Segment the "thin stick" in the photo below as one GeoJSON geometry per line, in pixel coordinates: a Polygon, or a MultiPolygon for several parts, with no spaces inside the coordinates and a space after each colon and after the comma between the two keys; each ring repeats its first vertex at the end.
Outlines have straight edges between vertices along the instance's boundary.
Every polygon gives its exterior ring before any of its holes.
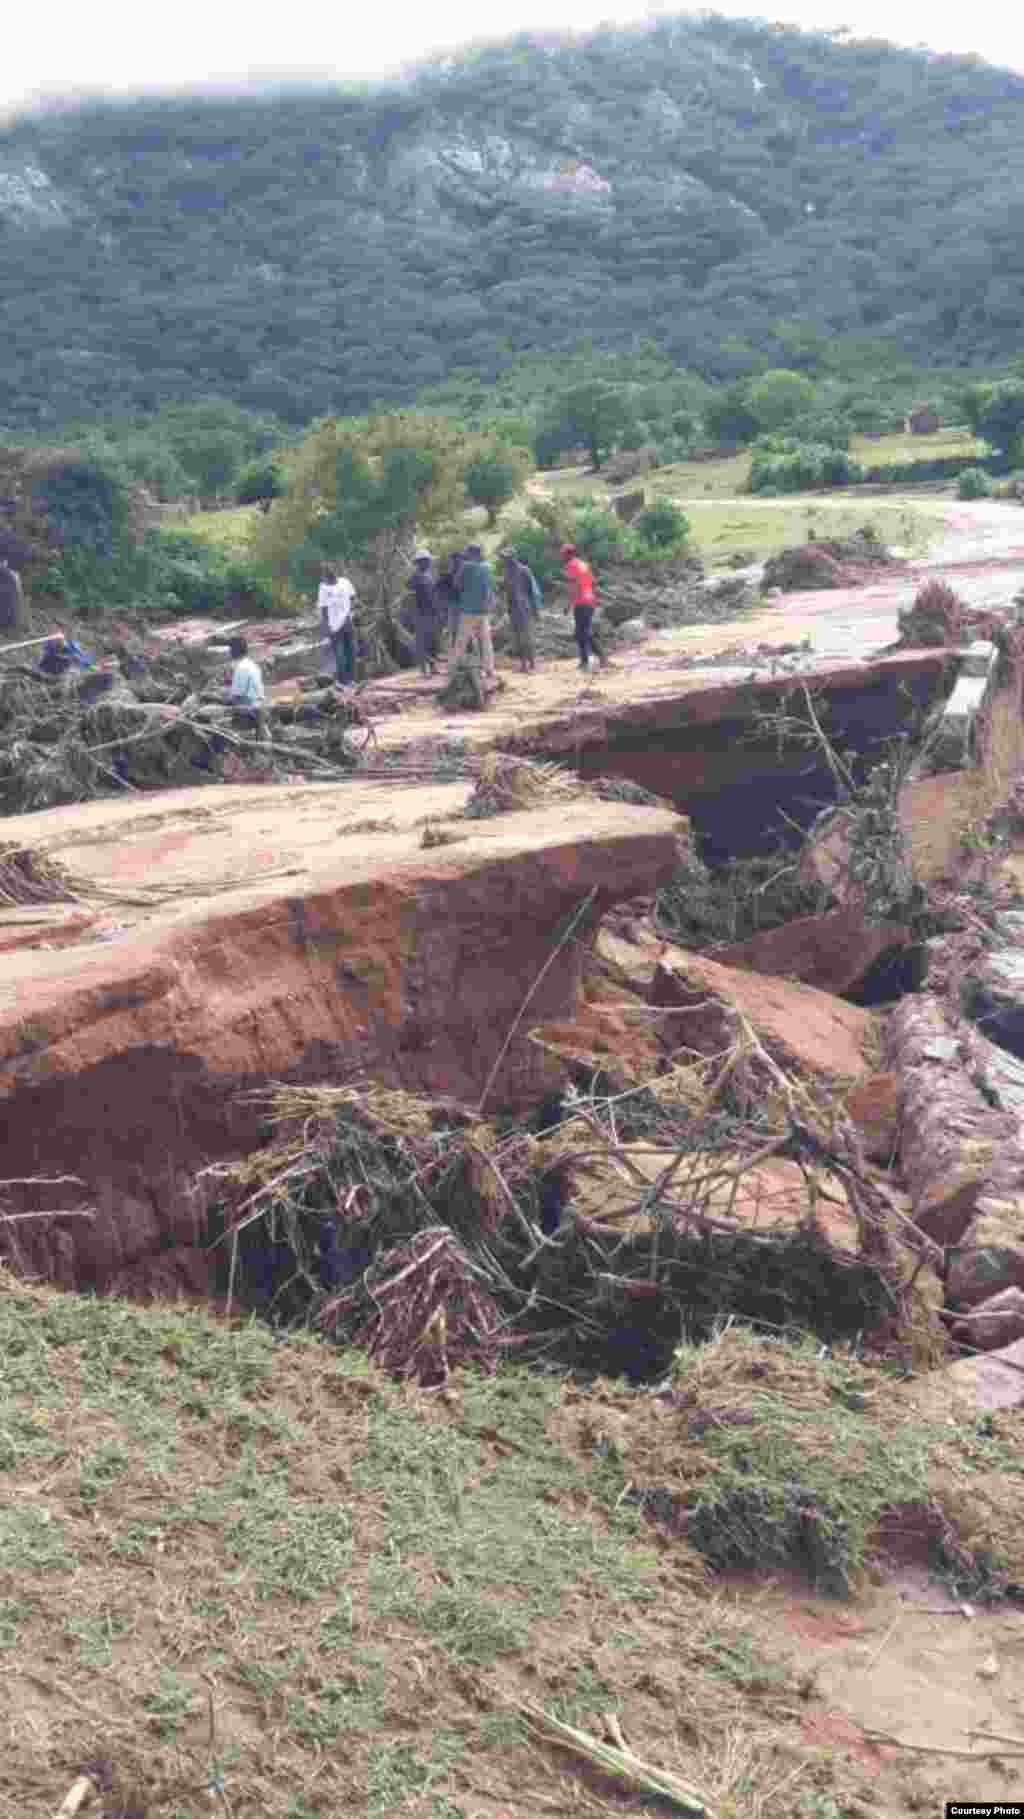
{"type": "Polygon", "coordinates": [[[1024,1738],[1016,1737],[988,1730],[969,1730],[967,1734],[972,1738],[976,1738],[987,1741],[991,1740],[1018,1746],[1024,1750],[1024,1738]]]}
{"type": "Polygon", "coordinates": [[[578,907],[564,933],[546,960],[524,998],[487,1079],[477,1107],[478,1115],[482,1112],[496,1077],[528,1007],[544,979],[596,897],[599,887],[595,885],[578,907]]]}
{"type": "Polygon", "coordinates": [[[61,1209],[15,1213],[0,1212],[0,1222],[9,1223],[41,1219],[66,1218],[82,1217],[91,1220],[95,1218],[95,1210],[87,1208],[61,1209]]]}
{"type": "Polygon", "coordinates": [[[12,652],[52,642],[53,633],[46,636],[22,641],[11,645],[0,647],[0,657],[4,657],[12,652]]]}
{"type": "MultiPolygon", "coordinates": [[[[901,1749],[912,1753],[934,1755],[986,1763],[991,1755],[991,1751],[984,1753],[947,1747],[921,1745],[906,1741],[883,1731],[865,1730],[864,1734],[870,1741],[901,1749]]],[[[1000,1751],[1000,1754],[1017,1753],[1000,1751]]]]}
{"type": "Polygon", "coordinates": [[[15,1186],[43,1186],[73,1184],[85,1186],[83,1178],[71,1175],[62,1175],[55,1177],[17,1177],[0,1179],[0,1188],[15,1186]]]}
{"type": "Polygon", "coordinates": [[[895,1632],[904,1614],[903,1610],[899,1611],[883,1637],[881,1642],[868,1661],[860,1670],[862,1672],[870,1670],[875,1666],[895,1632]]]}
{"type": "Polygon", "coordinates": [[[90,1776],[82,1774],[69,1790],[56,1814],[54,1819],[72,1819],[96,1791],[96,1784],[90,1776]]]}

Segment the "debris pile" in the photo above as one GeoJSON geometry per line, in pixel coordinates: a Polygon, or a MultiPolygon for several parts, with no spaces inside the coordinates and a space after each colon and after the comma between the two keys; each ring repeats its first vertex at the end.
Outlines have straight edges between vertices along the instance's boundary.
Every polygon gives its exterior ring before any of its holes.
{"type": "Polygon", "coordinates": [[[705,1338],[731,1316],[776,1329],[812,1330],[827,1341],[859,1334],[884,1351],[919,1345],[934,1323],[906,1286],[916,1253],[860,1156],[856,1136],[831,1099],[780,1066],[749,1024],[742,1020],[731,1048],[706,1058],[675,1048],[665,1072],[629,1089],[597,1092],[593,1072],[571,1055],[571,1040],[536,1039],[565,1055],[566,1089],[528,1124],[505,1125],[450,1101],[430,1101],[368,1083],[342,1088],[278,1088],[266,1100],[275,1140],[261,1153],[207,1171],[201,1179],[229,1297],[280,1320],[309,1319],[340,1341],[362,1345],[396,1374],[434,1385],[464,1361],[490,1370],[507,1353],[643,1381],[663,1372],[682,1337],[705,1338]],[[786,1168],[780,1209],[778,1179],[763,1174],[769,1161],[786,1168]]]}
{"type": "Polygon", "coordinates": [[[120,793],[289,774],[327,777],[344,775],[354,769],[372,736],[372,726],[358,703],[329,688],[311,702],[268,710],[266,738],[230,710],[205,707],[182,670],[169,663],[145,680],[144,701],[115,676],[89,676],[77,688],[22,674],[0,680],[0,813],[9,815],[120,793]]]}
{"type": "Polygon", "coordinates": [[[766,561],[761,583],[762,594],[776,589],[786,592],[855,587],[873,579],[878,568],[891,566],[895,559],[869,526],[847,538],[818,539],[799,546],[786,548],[766,561]]]}
{"type": "Polygon", "coordinates": [[[911,646],[956,646],[963,641],[965,608],[963,601],[947,583],[933,578],[919,589],[910,607],[899,611],[898,621],[901,644],[911,646]]]}

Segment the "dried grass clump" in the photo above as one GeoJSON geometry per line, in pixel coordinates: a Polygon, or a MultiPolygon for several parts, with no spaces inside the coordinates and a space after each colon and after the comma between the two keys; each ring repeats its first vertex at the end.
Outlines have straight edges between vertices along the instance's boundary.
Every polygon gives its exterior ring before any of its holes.
{"type": "Polygon", "coordinates": [[[605,1100],[577,1094],[536,1133],[517,1123],[506,1131],[466,1109],[364,1084],[342,1088],[279,1088],[266,1100],[274,1141],[257,1155],[206,1171],[202,1179],[230,1303],[242,1302],[278,1320],[324,1322],[337,1338],[364,1345],[398,1374],[436,1383],[459,1361],[491,1365],[505,1346],[582,1369],[644,1380],[664,1370],[683,1333],[702,1338],[731,1315],[776,1328],[810,1329],[829,1342],[867,1333],[882,1347],[920,1348],[915,1301],[903,1289],[906,1250],[893,1246],[885,1208],[838,1129],[827,1142],[811,1129],[812,1102],[771,1060],[743,1050],[605,1100]],[[759,1225],[738,1185],[773,1154],[800,1163],[806,1196],[805,1213],[786,1228],[759,1225]],[[737,1072],[759,1062],[759,1106],[770,1104],[777,1131],[744,1121],[727,1102],[737,1072]],[[836,1243],[817,1213],[825,1177],[838,1181],[853,1214],[844,1243],[836,1243]],[[577,1181],[593,1207],[595,1169],[615,1184],[616,1224],[572,1213],[577,1181]],[[651,1155],[638,1156],[629,1107],[651,1155]]]}
{"type": "Polygon", "coordinates": [[[963,641],[965,603],[949,584],[937,578],[932,578],[919,589],[910,607],[900,611],[898,618],[900,642],[912,646],[956,646],[963,641]]]}
{"type": "Polygon", "coordinates": [[[521,809],[540,808],[579,799],[592,793],[577,777],[556,763],[546,763],[498,752],[485,755],[481,762],[478,778],[464,812],[471,818],[483,818],[521,809]]]}
{"type": "Polygon", "coordinates": [[[0,843],[0,904],[12,907],[78,901],[79,895],[69,876],[62,866],[39,851],[9,843],[0,843]]]}
{"type": "Polygon", "coordinates": [[[360,1285],[328,1300],[316,1316],[319,1326],[363,1348],[372,1360],[396,1379],[410,1378],[425,1388],[442,1387],[450,1378],[452,1359],[492,1373],[513,1338],[481,1271],[448,1227],[431,1227],[376,1257],[360,1285]],[[366,1313],[367,1296],[372,1310],[366,1313]]]}

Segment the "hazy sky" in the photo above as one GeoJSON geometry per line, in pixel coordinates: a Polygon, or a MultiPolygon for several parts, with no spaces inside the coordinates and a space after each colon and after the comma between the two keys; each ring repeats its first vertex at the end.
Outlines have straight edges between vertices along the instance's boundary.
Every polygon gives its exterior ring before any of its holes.
{"type": "MultiPolygon", "coordinates": [[[[433,49],[455,47],[482,34],[493,38],[526,28],[588,28],[603,21],[636,19],[655,11],[676,13],[687,9],[677,4],[648,5],[622,0],[491,0],[485,11],[467,0],[438,0],[426,8],[395,0],[343,5],[336,0],[291,0],[285,5],[249,0],[177,0],[165,6],[140,6],[136,0],[56,0],[14,7],[9,1],[0,50],[0,104],[9,110],[40,94],[192,87],[206,83],[289,75],[333,78],[384,73],[433,49]]],[[[857,36],[876,36],[944,51],[973,52],[991,61],[1024,72],[1024,9],[1017,0],[976,0],[969,6],[949,0],[760,0],[718,0],[711,10],[781,19],[808,28],[847,25],[857,36]]]]}

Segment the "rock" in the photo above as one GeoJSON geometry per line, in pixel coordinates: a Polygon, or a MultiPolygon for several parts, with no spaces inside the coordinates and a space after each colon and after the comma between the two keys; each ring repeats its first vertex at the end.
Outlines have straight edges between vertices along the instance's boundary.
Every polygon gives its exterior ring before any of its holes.
{"type": "Polygon", "coordinates": [[[660,959],[667,950],[667,944],[653,930],[633,923],[628,932],[600,927],[595,938],[594,954],[606,976],[634,990],[647,1000],[660,959]]]}
{"type": "Polygon", "coordinates": [[[213,1253],[207,1247],[177,1247],[150,1256],[117,1272],[107,1285],[109,1293],[144,1301],[199,1302],[207,1305],[217,1289],[213,1253]]]}
{"type": "Polygon", "coordinates": [[[1024,1063],[976,1031],[971,1037],[971,1044],[975,1083],[980,1086],[995,1104],[1014,1118],[1024,1138],[1024,1063]]]}
{"type": "Polygon", "coordinates": [[[1024,1291],[1019,1287],[1008,1287],[977,1305],[969,1315],[954,1325],[952,1335],[956,1341],[981,1351],[990,1351],[1004,1347],[1024,1337],[1024,1291]]]}
{"type": "Polygon", "coordinates": [[[848,906],[816,916],[799,917],[774,929],[759,932],[746,941],[715,950],[713,957],[723,965],[795,979],[840,996],[852,990],[884,956],[894,955],[910,941],[910,932],[902,923],[868,923],[856,907],[848,906]]]}
{"type": "Polygon", "coordinates": [[[968,1232],[983,1194],[1015,1182],[1024,1166],[1015,1119],[993,1106],[969,1077],[962,1046],[937,999],[925,993],[905,997],[891,1015],[887,1030],[889,1057],[897,1079],[901,1113],[900,1160],[914,1210],[913,1217],[939,1245],[958,1245],[968,1232]]]}
{"type": "Polygon", "coordinates": [[[618,636],[621,641],[632,643],[644,642],[649,635],[650,629],[646,621],[641,617],[635,617],[619,623],[617,630],[618,636]]]}
{"type": "Polygon", "coordinates": [[[157,882],[168,896],[121,913],[128,924],[115,943],[83,942],[45,953],[22,949],[6,954],[0,988],[0,1066],[5,1178],[65,1173],[83,1179],[71,1205],[94,1205],[95,1219],[0,1226],[0,1249],[16,1231],[22,1268],[101,1290],[123,1271],[171,1248],[202,1243],[178,1177],[260,1140],[262,1113],[252,1091],[278,1080],[343,1080],[365,1072],[412,1090],[476,1101],[526,1000],[531,1006],[490,1088],[490,1105],[527,1106],[565,1074],[528,1036],[535,1026],[575,1015],[589,936],[609,901],[648,898],[675,869],[679,820],[668,811],[588,800],[472,823],[466,841],[425,852],[419,846],[422,820],[463,806],[466,785],[353,785],[180,791],[124,802],[95,802],[9,820],[10,838],[30,847],[45,831],[48,853],[62,862],[67,840],[75,878],[132,899],[157,882]],[[390,831],[345,838],[344,814],[390,831]],[[583,906],[573,940],[558,943],[583,906]]]}
{"type": "Polygon", "coordinates": [[[1024,1406],[1024,1339],[977,1358],[962,1359],[942,1371],[929,1376],[939,1378],[940,1393],[945,1388],[969,1415],[1024,1406]]]}
{"type": "Polygon", "coordinates": [[[673,1048],[681,1046],[710,1055],[723,1053],[737,1037],[737,1014],[744,1016],[773,1058],[783,1067],[794,1068],[828,1083],[852,1082],[866,1078],[871,1071],[869,1053],[875,1038],[875,1024],[871,1014],[803,984],[740,971],[679,949],[669,949],[657,965],[650,992],[651,1004],[678,1009],[678,1017],[664,1018],[660,1025],[663,1040],[673,1048]]]}
{"type": "Polygon", "coordinates": [[[846,1098],[845,1111],[860,1134],[866,1159],[888,1166],[898,1151],[901,1116],[900,1098],[897,1076],[892,1072],[875,1073],[852,1087],[846,1098]]]}
{"type": "MultiPolygon", "coordinates": [[[[1024,1059],[1024,948],[1007,946],[983,955],[964,978],[961,995],[963,1012],[980,1026],[987,1037],[1020,1059],[1024,1059]]],[[[1022,917],[1004,917],[1004,922],[1022,922],[1022,917]]]]}
{"type": "Polygon", "coordinates": [[[953,1170],[928,1186],[914,1201],[914,1223],[942,1249],[958,1245],[972,1226],[980,1197],[986,1184],[985,1168],[969,1165],[953,1170]]]}
{"type": "Polygon", "coordinates": [[[981,1247],[970,1246],[955,1249],[948,1263],[946,1282],[947,1302],[958,1310],[973,1310],[1009,1289],[1024,1290],[1024,1249],[991,1246],[981,1247]]]}

